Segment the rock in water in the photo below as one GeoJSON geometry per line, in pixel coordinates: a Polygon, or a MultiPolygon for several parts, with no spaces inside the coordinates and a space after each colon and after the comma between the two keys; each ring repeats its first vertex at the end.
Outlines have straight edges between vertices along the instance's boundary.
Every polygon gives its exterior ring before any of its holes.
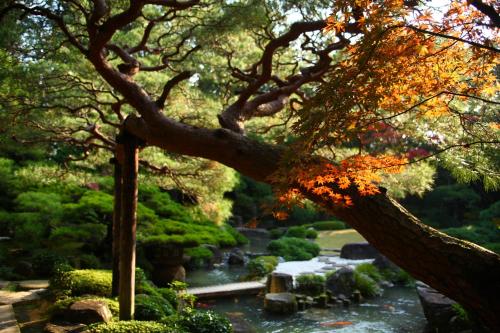
{"type": "Polygon", "coordinates": [[[294,294],[290,293],[269,293],[265,295],[264,304],[264,309],[270,313],[281,314],[292,314],[298,311],[298,306],[296,298],[294,294]]]}
{"type": "Polygon", "coordinates": [[[228,264],[231,265],[244,265],[245,261],[245,257],[243,252],[241,249],[237,248],[234,248],[230,253],[228,260],[228,264]]]}
{"type": "Polygon", "coordinates": [[[432,331],[447,332],[460,332],[469,328],[467,323],[460,323],[457,319],[457,314],[453,307],[456,302],[440,293],[422,282],[417,282],[417,292],[426,318],[429,326],[432,331]]]}
{"type": "Polygon", "coordinates": [[[349,267],[342,267],[327,279],[326,284],[326,289],[330,292],[332,296],[340,298],[349,298],[354,290],[355,283],[354,274],[354,270],[349,267]]]}
{"type": "Polygon", "coordinates": [[[375,259],[379,254],[377,250],[372,246],[368,243],[352,243],[346,244],[342,247],[340,255],[341,258],[346,259],[358,260],[363,259],[375,259]]]}

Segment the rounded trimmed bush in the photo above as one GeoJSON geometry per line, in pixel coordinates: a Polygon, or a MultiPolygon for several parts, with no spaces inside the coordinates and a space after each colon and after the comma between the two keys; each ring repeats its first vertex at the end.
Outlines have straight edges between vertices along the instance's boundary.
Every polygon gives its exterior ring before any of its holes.
{"type": "Polygon", "coordinates": [[[296,289],[297,292],[310,296],[317,296],[323,294],[325,291],[325,285],[326,279],[323,275],[309,274],[300,274],[296,279],[297,286],[296,289]]]}
{"type": "Polygon", "coordinates": [[[140,295],[136,295],[135,304],[135,313],[134,317],[136,320],[153,321],[157,321],[163,318],[163,317],[171,315],[175,313],[175,311],[171,304],[166,300],[160,296],[147,295],[143,294],[138,294],[140,295]]]}
{"type": "Polygon", "coordinates": [[[88,331],[90,333],[183,333],[176,330],[171,329],[164,324],[156,322],[140,321],[114,321],[107,323],[102,323],[95,325],[91,326],[88,331]]]}
{"type": "Polygon", "coordinates": [[[247,268],[249,272],[249,278],[258,278],[263,277],[270,273],[275,269],[278,264],[278,258],[274,256],[260,256],[254,259],[253,259],[248,263],[247,268]]]}
{"type": "Polygon", "coordinates": [[[107,297],[111,296],[112,272],[105,270],[93,270],[89,269],[79,270],[69,270],[62,268],[64,269],[57,269],[50,281],[50,288],[57,294],[61,294],[71,296],[80,296],[88,294],[107,297]]]}
{"type": "Polygon", "coordinates": [[[213,311],[191,310],[191,311],[184,313],[181,317],[179,322],[181,326],[191,333],[229,333],[233,332],[232,326],[229,320],[221,315],[213,311]]]}
{"type": "Polygon", "coordinates": [[[316,244],[309,241],[305,239],[289,237],[283,237],[283,238],[276,240],[270,242],[267,248],[271,254],[275,256],[279,256],[283,257],[286,261],[299,260],[309,260],[319,255],[320,251],[320,247],[316,244]]]}

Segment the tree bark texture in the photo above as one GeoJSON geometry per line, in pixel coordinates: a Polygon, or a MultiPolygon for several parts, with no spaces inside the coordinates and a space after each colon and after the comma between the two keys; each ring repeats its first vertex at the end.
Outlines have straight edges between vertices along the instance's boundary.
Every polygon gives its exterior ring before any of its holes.
{"type": "Polygon", "coordinates": [[[119,295],[119,272],[120,260],[119,256],[120,250],[120,237],[121,215],[122,186],[122,168],[117,158],[116,157],[112,159],[112,163],[114,168],[114,204],[113,209],[112,242],[112,296],[115,297],[119,295]]]}
{"type": "MultiPolygon", "coordinates": [[[[335,206],[327,200],[303,189],[303,193],[312,200],[328,209],[359,232],[374,246],[391,260],[416,278],[426,283],[476,313],[484,323],[496,332],[500,332],[500,256],[474,244],[451,237],[425,225],[396,202],[384,194],[362,197],[354,193],[349,193],[353,199],[354,206],[346,208],[335,206]]],[[[203,157],[223,163],[259,181],[269,182],[269,176],[278,169],[280,161],[286,149],[256,142],[246,137],[230,131],[221,129],[214,130],[202,129],[178,123],[165,118],[151,127],[141,118],[134,118],[126,123],[128,129],[147,143],[181,154],[203,157]]]]}
{"type": "Polygon", "coordinates": [[[121,208],[120,251],[120,261],[119,274],[120,278],[119,289],[119,298],[120,320],[129,320],[133,319],[135,299],[135,277],[136,243],[137,209],[138,185],[137,181],[138,173],[138,148],[136,138],[125,132],[121,138],[123,145],[122,193],[121,208]]]}

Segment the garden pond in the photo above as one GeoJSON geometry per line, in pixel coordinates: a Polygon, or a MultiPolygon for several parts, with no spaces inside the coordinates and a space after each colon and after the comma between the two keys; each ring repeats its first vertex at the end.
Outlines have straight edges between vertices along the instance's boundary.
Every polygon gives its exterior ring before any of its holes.
{"type": "MultiPolygon", "coordinates": [[[[263,310],[263,298],[251,296],[216,299],[202,302],[201,307],[209,309],[235,317],[240,317],[247,321],[258,333],[276,333],[280,332],[295,333],[345,332],[382,333],[423,333],[426,322],[415,288],[411,287],[393,287],[385,289],[381,297],[366,300],[358,305],[351,305],[348,309],[338,306],[326,309],[312,308],[288,316],[270,315],[263,310]]],[[[245,267],[223,265],[211,270],[201,269],[188,272],[187,281],[191,287],[197,287],[235,282],[246,273],[245,267]]],[[[319,257],[312,260],[304,262],[293,262],[281,263],[276,270],[294,275],[298,275],[301,271],[321,271],[321,265],[325,264],[319,257]]],[[[250,243],[244,250],[250,249],[250,252],[265,252],[265,242],[261,239],[257,240],[250,238],[250,243]]],[[[336,263],[349,264],[341,259],[329,256],[329,260],[336,263]]],[[[326,237],[335,237],[335,234],[330,232],[326,237]]],[[[323,242],[328,241],[323,238],[323,242]]]]}

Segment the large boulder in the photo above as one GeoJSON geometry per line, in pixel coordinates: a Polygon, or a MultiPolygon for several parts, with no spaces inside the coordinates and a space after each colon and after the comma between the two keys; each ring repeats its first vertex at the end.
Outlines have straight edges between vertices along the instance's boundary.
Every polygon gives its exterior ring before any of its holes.
{"type": "Polygon", "coordinates": [[[230,253],[229,255],[228,262],[229,265],[244,265],[245,261],[245,257],[244,253],[241,249],[237,248],[234,248],[230,253]]]}
{"type": "Polygon", "coordinates": [[[152,280],[155,285],[161,287],[166,287],[173,281],[179,281],[184,282],[186,278],[186,273],[185,268],[181,265],[167,265],[165,266],[158,266],[153,270],[152,275],[152,280]]]}
{"type": "Polygon", "coordinates": [[[112,315],[106,303],[101,301],[88,299],[89,300],[83,300],[77,301],[70,305],[70,307],[64,311],[58,316],[58,320],[62,322],[72,323],[76,323],[89,324],[103,322],[108,322],[112,319],[112,315]]]}
{"type": "Polygon", "coordinates": [[[326,289],[334,296],[340,298],[349,298],[352,294],[354,290],[355,286],[354,270],[350,267],[345,266],[338,270],[327,279],[326,284],[326,289]]]}
{"type": "Polygon", "coordinates": [[[291,292],[293,289],[293,276],[289,274],[283,273],[272,273],[268,275],[266,285],[266,291],[269,293],[280,293],[291,292]]]}
{"type": "Polygon", "coordinates": [[[457,316],[457,313],[453,307],[456,303],[456,302],[440,293],[422,282],[417,282],[417,291],[426,319],[427,319],[429,331],[435,332],[460,332],[468,328],[466,323],[461,322],[457,316]]]}
{"type": "Polygon", "coordinates": [[[379,253],[375,248],[368,243],[352,243],[346,244],[342,247],[340,255],[341,258],[348,259],[358,260],[363,259],[375,259],[379,253]]]}
{"type": "Polygon", "coordinates": [[[290,293],[269,293],[265,295],[264,304],[264,310],[271,313],[278,314],[292,314],[298,311],[298,307],[297,300],[294,294],[290,293]]]}

